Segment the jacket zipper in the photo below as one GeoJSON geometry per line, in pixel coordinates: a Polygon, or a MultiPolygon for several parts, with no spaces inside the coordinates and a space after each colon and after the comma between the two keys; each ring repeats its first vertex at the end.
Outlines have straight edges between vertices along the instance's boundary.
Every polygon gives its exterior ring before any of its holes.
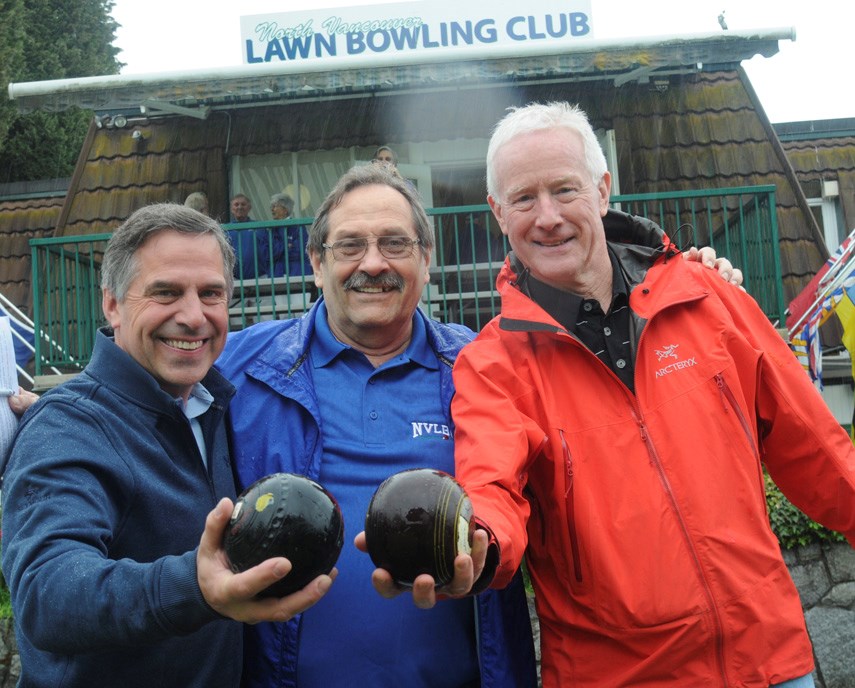
{"type": "Polygon", "coordinates": [[[705,575],[695,548],[693,544],[686,524],[678,505],[669,481],[662,465],[661,458],[650,436],[648,429],[639,409],[633,406],[631,411],[639,429],[641,437],[647,448],[651,463],[657,472],[666,494],[676,515],[678,524],[690,553],[703,589],[714,618],[716,631],[715,636],[716,653],[723,687],[728,685],[725,664],[723,641],[723,626],[713,593],[705,575]]]}
{"type": "Polygon", "coordinates": [[[572,458],[567,445],[563,430],[558,429],[565,460],[567,487],[565,491],[565,506],[566,504],[568,534],[570,541],[574,573],[576,581],[581,583],[583,580],[578,540],[576,527],[575,516],[574,479],[572,458]]]}
{"type": "Polygon", "coordinates": [[[723,402],[725,412],[731,409],[735,412],[738,420],[746,437],[754,452],[755,456],[759,458],[759,451],[753,433],[749,424],[741,410],[732,391],[721,373],[717,373],[714,378],[723,402]]]}

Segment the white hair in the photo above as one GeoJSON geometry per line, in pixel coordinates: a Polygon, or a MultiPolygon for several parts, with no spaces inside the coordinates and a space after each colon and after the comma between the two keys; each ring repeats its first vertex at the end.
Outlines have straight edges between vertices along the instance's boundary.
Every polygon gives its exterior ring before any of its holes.
{"type": "Polygon", "coordinates": [[[551,102],[546,104],[532,103],[525,106],[508,108],[509,112],[499,121],[494,129],[489,143],[486,161],[487,171],[487,190],[489,195],[497,199],[495,167],[495,158],[499,149],[517,136],[540,130],[563,127],[576,132],[581,136],[584,146],[586,166],[595,185],[599,183],[607,171],[607,165],[605,156],[594,131],[585,112],[577,106],[564,102],[551,102]]]}

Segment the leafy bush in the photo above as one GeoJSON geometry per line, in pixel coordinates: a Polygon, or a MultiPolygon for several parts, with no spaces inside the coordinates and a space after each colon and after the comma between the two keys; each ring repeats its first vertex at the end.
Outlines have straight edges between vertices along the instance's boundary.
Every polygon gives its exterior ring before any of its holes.
{"type": "Polygon", "coordinates": [[[789,501],[774,483],[767,473],[765,479],[766,497],[772,529],[784,549],[791,549],[812,543],[832,541],[846,541],[841,534],[830,530],[811,520],[789,501]]]}
{"type": "Polygon", "coordinates": [[[7,619],[13,616],[12,612],[10,594],[8,588],[5,583],[5,581],[0,575],[0,619],[7,619]]]}

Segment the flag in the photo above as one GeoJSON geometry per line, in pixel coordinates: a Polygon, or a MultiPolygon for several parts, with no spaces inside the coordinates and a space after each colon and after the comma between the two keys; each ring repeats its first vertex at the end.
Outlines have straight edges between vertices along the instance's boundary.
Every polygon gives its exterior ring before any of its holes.
{"type": "Polygon", "coordinates": [[[855,249],[855,228],[849,235],[838,247],[804,289],[790,302],[787,310],[786,325],[787,329],[792,332],[794,328],[802,324],[802,320],[808,311],[814,304],[824,285],[834,276],[828,275],[829,271],[835,272],[835,265],[841,266],[847,262],[855,249]]]}
{"type": "MultiPolygon", "coordinates": [[[[855,285],[844,289],[844,293],[835,310],[835,313],[840,321],[844,331],[842,341],[850,355],[852,362],[852,366],[853,378],[855,378],[855,285]]],[[[854,416],[850,428],[850,436],[855,442],[855,418],[854,416]]]]}
{"type": "MultiPolygon", "coordinates": [[[[836,310],[845,298],[848,302],[850,292],[855,296],[855,261],[850,261],[843,269],[847,273],[839,272],[837,278],[837,284],[828,290],[824,296],[806,316],[801,329],[790,334],[790,346],[813,381],[818,381],[822,389],[822,358],[819,328],[836,310]]],[[[855,340],[855,323],[853,323],[853,332],[852,336],[855,340]]]]}

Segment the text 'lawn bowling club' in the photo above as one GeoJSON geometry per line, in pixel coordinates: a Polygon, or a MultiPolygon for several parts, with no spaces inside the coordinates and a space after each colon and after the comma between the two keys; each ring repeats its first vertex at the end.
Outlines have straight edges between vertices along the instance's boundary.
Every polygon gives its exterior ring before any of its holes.
{"type": "Polygon", "coordinates": [[[434,469],[411,469],[394,474],[380,485],[370,502],[365,525],[366,547],[375,565],[388,571],[399,585],[411,586],[418,575],[427,573],[433,577],[437,587],[447,584],[453,579],[455,557],[461,553],[470,554],[474,526],[472,505],[464,490],[451,475],[434,469]]]}
{"type": "Polygon", "coordinates": [[[338,504],[332,495],[320,485],[303,476],[286,473],[276,473],[260,479],[247,488],[238,498],[224,536],[223,546],[233,571],[238,572],[244,571],[272,557],[287,557],[292,565],[292,571],[281,580],[261,592],[260,596],[281,597],[301,589],[319,575],[329,573],[337,561],[343,544],[344,528],[342,515],[338,504]]]}

